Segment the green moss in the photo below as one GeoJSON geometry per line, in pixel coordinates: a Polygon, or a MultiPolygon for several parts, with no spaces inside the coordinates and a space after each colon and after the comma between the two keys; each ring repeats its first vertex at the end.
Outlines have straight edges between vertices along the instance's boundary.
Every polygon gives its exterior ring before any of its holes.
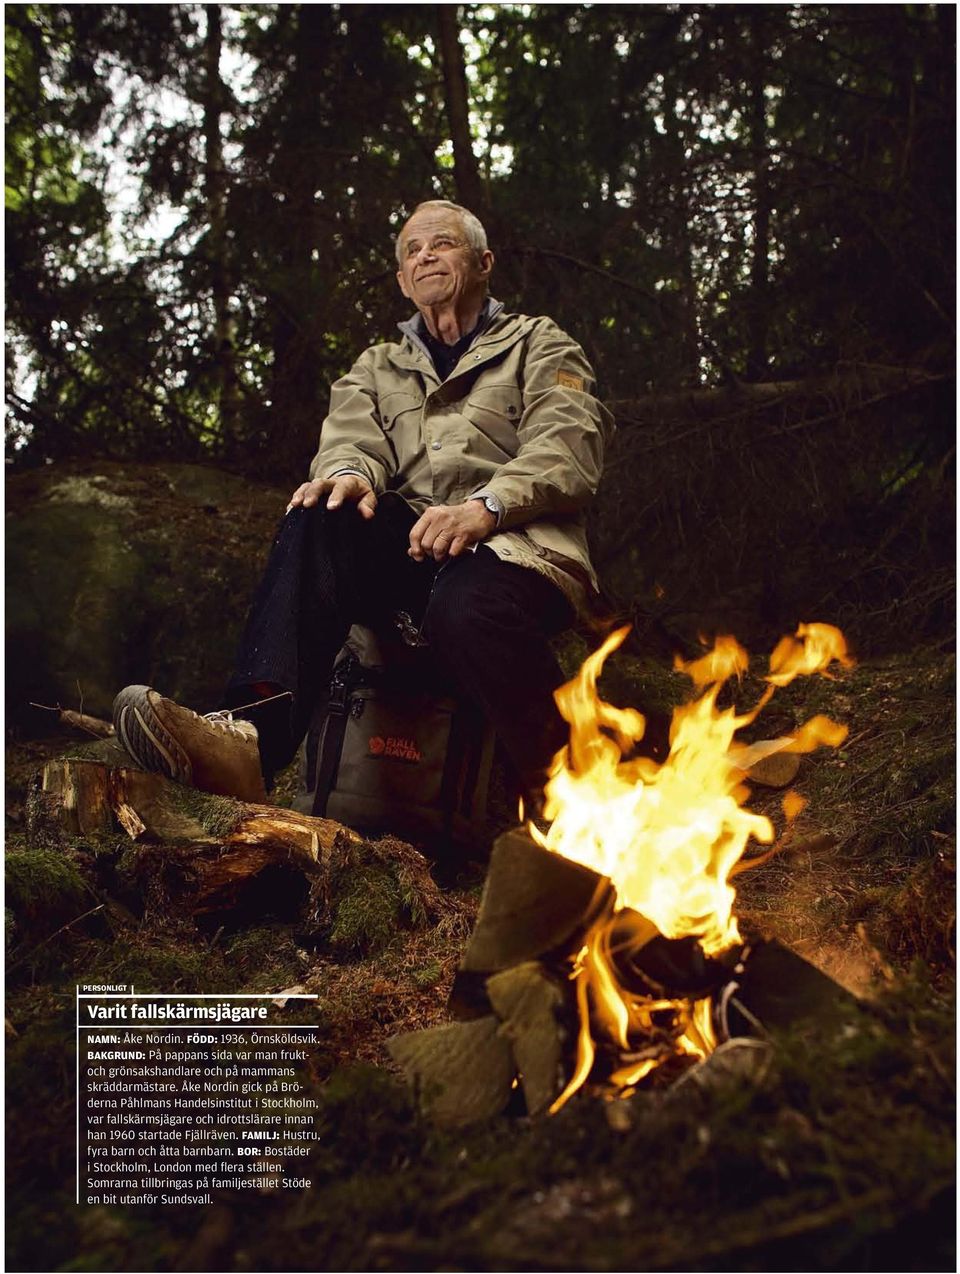
{"type": "Polygon", "coordinates": [[[224,959],[234,982],[249,992],[279,990],[288,985],[303,973],[305,957],[296,944],[290,930],[283,925],[269,925],[250,929],[237,934],[225,943],[224,959]]]}
{"type": "Polygon", "coordinates": [[[379,864],[364,864],[342,880],[346,888],[338,896],[333,909],[333,921],[329,934],[330,945],[345,955],[371,954],[381,951],[393,941],[402,922],[404,909],[403,897],[397,876],[379,864]]]}
{"type": "Polygon", "coordinates": [[[439,961],[435,960],[411,971],[409,976],[416,987],[426,989],[436,985],[442,980],[443,970],[439,961]]]}
{"type": "Polygon", "coordinates": [[[170,785],[170,803],[175,810],[198,823],[208,835],[216,839],[227,838],[243,819],[243,806],[232,798],[213,795],[183,785],[170,785]]]}
{"type": "Polygon", "coordinates": [[[201,938],[190,925],[160,929],[140,929],[124,943],[115,943],[103,949],[84,973],[86,981],[131,984],[139,991],[208,993],[235,989],[236,982],[218,949],[201,938]]]}
{"type": "Polygon", "coordinates": [[[47,920],[51,921],[79,914],[89,902],[91,895],[75,864],[64,852],[45,848],[25,848],[8,851],[5,860],[7,902],[16,917],[28,926],[42,925],[47,920]]]}

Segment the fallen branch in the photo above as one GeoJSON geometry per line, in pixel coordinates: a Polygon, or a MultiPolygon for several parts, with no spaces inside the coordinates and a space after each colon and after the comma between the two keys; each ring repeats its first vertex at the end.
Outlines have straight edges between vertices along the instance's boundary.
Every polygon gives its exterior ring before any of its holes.
{"type": "Polygon", "coordinates": [[[40,704],[30,701],[29,705],[41,710],[56,712],[61,723],[70,727],[79,729],[97,738],[106,738],[113,737],[115,733],[112,723],[85,713],[49,705],[40,704]]]}

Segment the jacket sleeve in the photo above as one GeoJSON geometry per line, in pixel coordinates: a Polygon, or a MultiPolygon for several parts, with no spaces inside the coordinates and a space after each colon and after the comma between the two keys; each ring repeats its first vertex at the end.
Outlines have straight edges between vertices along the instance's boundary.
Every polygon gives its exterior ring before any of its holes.
{"type": "Polygon", "coordinates": [[[364,476],[376,493],[383,493],[396,470],[396,457],[381,425],[370,350],[358,359],[348,374],[336,381],[331,390],[330,410],[322,425],[319,448],[311,463],[309,473],[310,478],[328,478],[346,469],[364,476]]]}
{"type": "Polygon", "coordinates": [[[579,512],[597,492],[602,472],[604,448],[613,431],[613,418],[596,396],[596,379],[581,347],[550,320],[540,319],[528,338],[523,371],[523,413],[518,426],[518,454],[501,466],[483,487],[500,501],[505,512],[499,529],[508,530],[539,518],[579,512]]]}

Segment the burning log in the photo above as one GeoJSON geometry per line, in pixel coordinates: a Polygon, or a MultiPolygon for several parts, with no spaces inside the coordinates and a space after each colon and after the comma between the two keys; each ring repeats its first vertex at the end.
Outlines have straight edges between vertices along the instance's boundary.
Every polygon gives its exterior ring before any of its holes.
{"type": "MultiPolygon", "coordinates": [[[[571,864],[544,850],[519,827],[502,835],[495,845],[477,923],[461,962],[460,974],[470,973],[488,1011],[469,1020],[395,1037],[388,1047],[418,1094],[424,1113],[445,1127],[465,1125],[502,1113],[519,1085],[529,1116],[556,1109],[569,1065],[580,1000],[581,1058],[584,1025],[590,1021],[593,1041],[585,1068],[608,1092],[623,1095],[661,1066],[670,1078],[685,1077],[708,1090],[729,1075],[758,1079],[766,1068],[768,1032],[810,1021],[827,1030],[847,1019],[856,998],[776,939],[754,938],[716,958],[706,957],[694,938],[666,939],[636,911],[613,911],[611,882],[584,868],[569,873],[571,864]],[[593,997],[587,1007],[571,988],[571,971],[583,970],[583,944],[591,932],[607,954],[621,993],[640,1009],[619,1040],[611,1034],[609,1015],[593,997]],[[530,934],[492,940],[509,914],[551,916],[530,934]],[[522,953],[519,962],[484,976],[476,965],[501,962],[512,952],[522,953]],[[511,909],[510,862],[523,863],[517,875],[519,896],[511,909]],[[555,893],[558,881],[571,886],[572,896],[561,900],[555,893]]],[[[456,983],[451,1006],[458,1008],[456,983]]]]}
{"type": "Polygon", "coordinates": [[[558,855],[544,853],[521,828],[502,833],[493,847],[476,923],[461,961],[447,1007],[454,1017],[467,1019],[491,1012],[486,986],[489,975],[557,952],[563,958],[595,913],[611,896],[610,884],[597,873],[558,855]]]}
{"type": "Polygon", "coordinates": [[[503,1025],[500,1031],[510,1043],[528,1114],[534,1116],[546,1113],[563,1085],[564,1044],[568,1034],[562,1026],[565,997],[561,980],[549,974],[541,963],[530,961],[506,970],[488,979],[486,985],[491,1004],[503,1025]]]}
{"type": "MultiPolygon", "coordinates": [[[[706,1059],[739,1033],[764,1038],[768,1031],[812,1014],[821,1025],[840,1017],[854,999],[792,952],[772,941],[745,942],[733,913],[733,875],[769,856],[742,861],[749,838],[768,844],[775,838],[771,820],[743,808],[750,791],[744,782],[758,766],[758,781],[778,786],[796,772],[797,755],[844,740],[846,729],[817,716],[790,736],[749,746],[735,742],[736,730],[753,722],[778,686],[849,660],[841,633],[828,625],[813,624],[782,640],[771,656],[767,690],[750,713],[716,707],[722,683],[743,673],[750,657],[732,638],[722,638],[699,660],[677,663],[702,693],[674,713],[670,752],[662,765],[635,752],[646,725],[638,711],[615,708],[599,699],[595,688],[604,659],[624,638],[626,629],[612,635],[555,698],[571,729],[570,745],[557,755],[546,790],[547,831],[508,832],[495,845],[478,919],[451,996],[451,1009],[461,1017],[501,1023],[497,1037],[510,1040],[513,1088],[521,1084],[529,1113],[554,1112],[589,1079],[613,1095],[626,1095],[655,1071],[670,1078],[706,1059]],[[578,1029],[573,1075],[557,1097],[557,1072],[573,1002],[578,1029]]],[[[443,1082],[443,1118],[468,1122],[468,1102],[460,1079],[438,1058],[430,1073],[443,1082]]],[[[412,1067],[413,1044],[409,1039],[397,1055],[415,1082],[422,1078],[424,1043],[412,1067]]],[[[788,822],[804,807],[803,799],[791,791],[782,804],[788,822]]]]}

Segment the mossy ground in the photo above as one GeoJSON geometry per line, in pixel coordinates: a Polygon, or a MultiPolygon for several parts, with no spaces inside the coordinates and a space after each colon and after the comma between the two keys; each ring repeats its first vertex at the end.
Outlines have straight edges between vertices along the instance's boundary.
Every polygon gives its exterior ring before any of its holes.
{"type": "MultiPolygon", "coordinates": [[[[507,1118],[461,1133],[439,1133],[418,1117],[383,1048],[388,1035],[440,1022],[462,942],[475,913],[483,871],[470,869],[454,887],[434,892],[410,861],[385,849],[354,857],[343,847],[339,885],[308,899],[296,921],[264,915],[212,929],[137,907],[117,843],[39,841],[26,828],[24,782],[43,754],[32,744],[11,756],[9,862],[8,1116],[9,1268],[44,1270],[585,1269],[618,1270],[945,1270],[954,1268],[954,873],[952,660],[933,648],[862,665],[832,682],[807,680],[779,693],[768,713],[779,729],[823,710],[849,724],[843,749],[805,759],[796,786],[810,802],[789,835],[794,846],[829,831],[830,847],[782,854],[738,879],[740,910],[866,997],[868,1007],[838,1033],[799,1028],[777,1040],[772,1064],[760,1082],[730,1081],[705,1094],[684,1085],[639,1094],[617,1111],[584,1092],[552,1119],[507,1118]],[[321,1103],[311,1189],[197,1209],[74,1206],[74,985],[80,980],[131,981],[140,989],[258,991],[299,987],[316,994],[323,1040],[301,1077],[321,1103]]],[[[663,708],[683,685],[651,663],[625,657],[604,680],[611,701],[663,708]]],[[[783,829],[779,792],[757,793],[753,801],[783,829]]]]}

